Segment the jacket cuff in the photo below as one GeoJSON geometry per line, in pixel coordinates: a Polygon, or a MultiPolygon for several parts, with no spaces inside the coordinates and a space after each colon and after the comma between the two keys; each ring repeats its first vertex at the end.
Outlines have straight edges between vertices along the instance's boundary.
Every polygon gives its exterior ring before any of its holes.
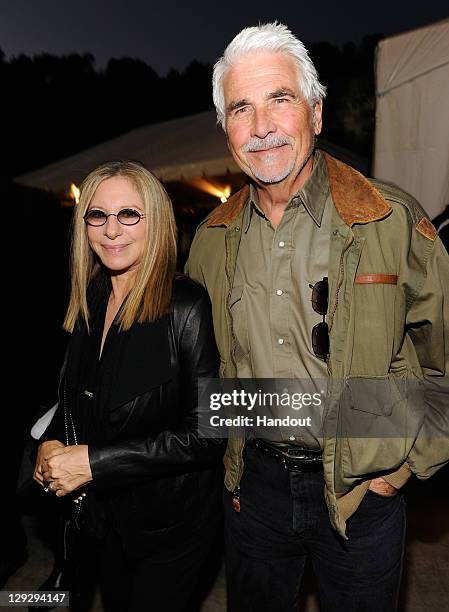
{"type": "Polygon", "coordinates": [[[405,462],[399,469],[392,473],[382,476],[382,477],[387,483],[391,485],[396,489],[400,489],[408,480],[412,474],[411,470],[405,462]]]}
{"type": "Polygon", "coordinates": [[[104,476],[104,472],[107,471],[107,467],[110,462],[110,454],[104,451],[104,449],[100,447],[95,447],[88,444],[88,450],[89,462],[93,480],[94,485],[101,485],[104,476]]]}

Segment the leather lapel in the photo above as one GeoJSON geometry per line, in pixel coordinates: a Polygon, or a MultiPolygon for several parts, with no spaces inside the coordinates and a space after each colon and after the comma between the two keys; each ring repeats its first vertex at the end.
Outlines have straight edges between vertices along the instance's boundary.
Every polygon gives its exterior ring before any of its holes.
{"type": "Polygon", "coordinates": [[[391,212],[392,208],[383,197],[365,177],[354,169],[323,151],[327,165],[330,189],[335,207],[339,215],[347,225],[351,227],[356,223],[367,223],[384,218],[391,212]]]}
{"type": "Polygon", "coordinates": [[[223,204],[218,205],[216,209],[211,214],[206,224],[209,227],[226,226],[227,228],[230,224],[240,212],[249,198],[250,189],[248,184],[246,185],[231,197],[228,201],[223,204]]]}

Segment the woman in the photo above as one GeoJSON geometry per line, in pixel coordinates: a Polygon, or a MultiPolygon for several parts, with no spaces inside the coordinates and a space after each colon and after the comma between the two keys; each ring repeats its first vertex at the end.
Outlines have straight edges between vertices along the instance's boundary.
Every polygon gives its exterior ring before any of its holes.
{"type": "Polygon", "coordinates": [[[105,610],[185,610],[191,603],[219,529],[220,501],[220,461],[224,450],[222,441],[198,434],[198,379],[218,376],[218,355],[213,336],[209,299],[203,289],[185,277],[175,277],[176,251],[176,228],[171,202],[160,182],[140,164],[129,162],[109,162],[92,171],[82,184],[79,204],[74,211],[72,254],[72,289],[64,327],[71,335],[60,384],[59,407],[39,448],[34,477],[48,491],[61,498],[75,491],[75,499],[82,509],[79,519],[99,555],[100,580],[105,610]]]}

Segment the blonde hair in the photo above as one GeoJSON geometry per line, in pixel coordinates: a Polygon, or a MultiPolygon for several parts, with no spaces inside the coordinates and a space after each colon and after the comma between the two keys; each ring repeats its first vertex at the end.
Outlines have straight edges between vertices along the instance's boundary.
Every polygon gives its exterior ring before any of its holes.
{"type": "Polygon", "coordinates": [[[164,187],[154,175],[138,162],[128,161],[111,161],[103,164],[95,169],[86,177],[81,186],[79,202],[75,209],[72,226],[71,267],[71,294],[63,326],[65,330],[72,332],[79,318],[83,320],[89,330],[89,313],[87,299],[87,290],[91,282],[104,268],[89,245],[84,217],[98,187],[103,181],[116,176],[125,177],[132,183],[142,199],[145,217],[146,231],[146,246],[133,285],[121,307],[118,317],[120,328],[127,331],[135,321],[150,323],[168,312],[171,299],[172,283],[176,267],[176,248],[177,230],[171,201],[164,187]]]}

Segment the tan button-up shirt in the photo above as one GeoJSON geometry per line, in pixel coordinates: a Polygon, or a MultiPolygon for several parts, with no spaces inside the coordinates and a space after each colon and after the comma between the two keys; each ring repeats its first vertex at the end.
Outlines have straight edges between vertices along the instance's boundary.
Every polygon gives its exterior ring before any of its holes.
{"type": "MultiPolygon", "coordinates": [[[[332,204],[325,161],[320,152],[316,152],[311,175],[302,189],[289,201],[279,225],[275,229],[258,204],[257,190],[251,186],[250,199],[243,218],[242,233],[230,303],[236,346],[235,356],[238,378],[299,379],[305,382],[304,392],[319,392],[324,397],[327,374],[326,364],[315,356],[312,347],[312,327],[324,319],[312,309],[310,286],[327,276],[330,234],[330,221],[332,204]]],[[[316,449],[320,446],[321,409],[314,408],[312,428],[299,428],[292,436],[292,431],[280,428],[279,440],[316,449]]]]}

